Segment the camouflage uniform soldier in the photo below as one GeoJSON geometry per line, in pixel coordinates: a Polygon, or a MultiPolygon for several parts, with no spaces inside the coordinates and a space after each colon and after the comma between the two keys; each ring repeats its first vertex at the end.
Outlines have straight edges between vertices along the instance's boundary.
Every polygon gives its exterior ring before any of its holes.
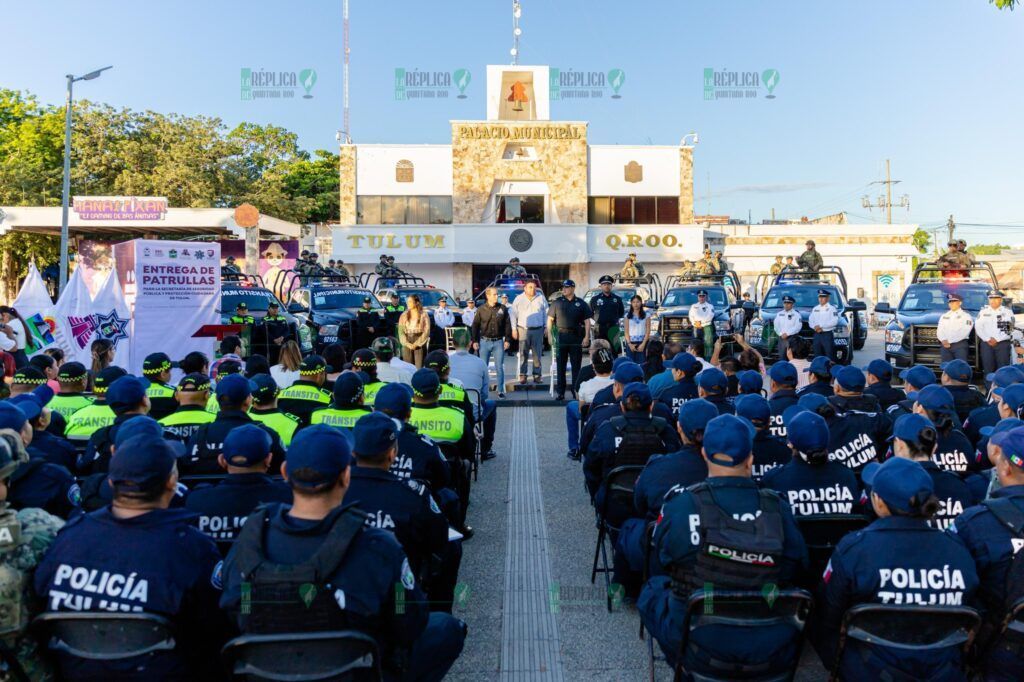
{"type": "Polygon", "coordinates": [[[717,268],[714,263],[712,253],[709,247],[705,247],[703,258],[697,263],[697,273],[700,275],[712,275],[717,272],[717,268]]]}
{"type": "Polygon", "coordinates": [[[684,278],[691,277],[695,276],[695,265],[693,261],[683,260],[681,265],[680,272],[680,276],[684,278]]]}
{"type": "Polygon", "coordinates": [[[772,275],[778,275],[782,271],[783,267],[783,258],[781,255],[775,257],[775,262],[771,266],[769,272],[772,275]]]}
{"type": "Polygon", "coordinates": [[[637,278],[641,275],[635,265],[635,254],[630,254],[620,270],[620,277],[631,279],[637,278]]]}
{"type": "Polygon", "coordinates": [[[29,459],[19,434],[4,428],[0,433],[0,644],[5,665],[0,670],[0,681],[20,679],[12,672],[10,658],[15,658],[29,680],[36,682],[55,679],[53,671],[39,654],[37,641],[25,632],[33,616],[45,608],[38,601],[32,590],[32,576],[37,565],[53,541],[64,521],[38,508],[23,509],[17,512],[7,507],[7,483],[18,466],[29,459]]]}
{"type": "Polygon", "coordinates": [[[968,251],[966,240],[960,239],[958,241],[958,249],[968,266],[973,266],[977,264],[977,260],[973,254],[968,251]]]}
{"type": "Polygon", "coordinates": [[[951,239],[948,243],[948,251],[940,257],[937,262],[945,271],[958,271],[966,269],[971,266],[973,257],[960,251],[960,241],[951,239]]]}
{"type": "Polygon", "coordinates": [[[797,260],[797,264],[801,269],[812,272],[818,272],[823,265],[823,260],[819,252],[816,251],[816,246],[814,240],[809,240],[805,243],[806,249],[797,260]]]}

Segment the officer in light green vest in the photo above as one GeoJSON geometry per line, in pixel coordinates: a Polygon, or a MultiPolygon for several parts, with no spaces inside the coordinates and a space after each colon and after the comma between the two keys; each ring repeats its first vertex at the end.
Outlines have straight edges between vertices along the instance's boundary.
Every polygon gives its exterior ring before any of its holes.
{"type": "Polygon", "coordinates": [[[53,411],[60,413],[67,420],[78,410],[93,404],[94,398],[84,395],[85,386],[89,372],[81,362],[68,362],[60,367],[57,379],[60,385],[60,390],[53,398],[47,406],[53,411]]]}
{"type": "Polygon", "coordinates": [[[424,366],[436,371],[441,382],[441,391],[438,398],[438,403],[443,406],[459,409],[467,416],[470,426],[473,426],[473,415],[472,404],[469,400],[467,393],[460,383],[454,382],[450,379],[450,364],[447,352],[439,349],[429,353],[424,360],[424,366]]]}
{"type": "Polygon", "coordinates": [[[244,300],[237,304],[235,313],[229,320],[230,324],[251,325],[255,323],[255,319],[248,311],[247,305],[244,300]]]}
{"type": "Polygon", "coordinates": [[[372,411],[370,407],[364,406],[364,384],[359,372],[350,371],[340,374],[335,381],[332,403],[330,407],[318,410],[313,413],[311,419],[311,424],[325,424],[339,428],[351,430],[358,419],[372,411]]]}
{"type": "Polygon", "coordinates": [[[177,388],[176,397],[179,407],[172,413],[158,420],[164,427],[166,433],[172,434],[176,439],[187,442],[200,426],[215,421],[216,415],[206,410],[206,405],[209,399],[211,386],[209,378],[205,374],[193,373],[185,376],[180,380],[177,388]]]}
{"type": "Polygon", "coordinates": [[[474,437],[465,414],[459,409],[440,405],[438,401],[441,391],[441,382],[436,370],[424,368],[417,371],[412,377],[413,405],[409,422],[421,433],[437,443],[450,462],[456,458],[466,461],[473,460],[475,448],[474,437]]]}
{"type": "Polygon", "coordinates": [[[171,374],[172,364],[168,355],[161,352],[149,354],[144,360],[142,374],[151,383],[146,392],[150,399],[151,407],[149,414],[153,419],[160,420],[178,409],[179,404],[175,397],[176,389],[174,385],[169,383],[171,374]]]}
{"type": "Polygon", "coordinates": [[[288,387],[280,391],[278,398],[278,404],[282,410],[298,417],[302,426],[309,425],[312,412],[329,406],[332,398],[331,394],[322,388],[326,379],[326,362],[322,356],[316,355],[311,355],[304,358],[299,368],[300,379],[288,387]]]}
{"type": "Polygon", "coordinates": [[[378,357],[372,350],[364,348],[356,351],[352,357],[352,364],[353,370],[366,374],[369,380],[365,382],[363,393],[363,397],[364,403],[372,405],[376,397],[378,391],[387,383],[378,379],[377,370],[377,365],[378,357]]]}
{"type": "MultiPolygon", "coordinates": [[[[243,366],[238,360],[230,359],[223,359],[216,367],[216,372],[218,381],[233,374],[238,374],[242,373],[243,366]]],[[[220,405],[214,392],[216,386],[213,384],[210,396],[206,404],[206,411],[216,415],[220,410],[220,405]]]]}
{"type": "Polygon", "coordinates": [[[275,380],[269,374],[259,374],[251,377],[253,404],[248,414],[255,421],[263,424],[277,433],[285,447],[290,446],[293,437],[300,424],[298,418],[291,414],[283,412],[278,408],[278,400],[279,390],[275,380]]]}
{"type": "Polygon", "coordinates": [[[106,401],[106,392],[109,385],[119,378],[126,375],[126,371],[119,367],[111,365],[103,369],[93,379],[93,403],[76,411],[68,418],[65,437],[79,448],[83,450],[93,433],[104,427],[109,426],[114,422],[115,414],[106,401]]]}

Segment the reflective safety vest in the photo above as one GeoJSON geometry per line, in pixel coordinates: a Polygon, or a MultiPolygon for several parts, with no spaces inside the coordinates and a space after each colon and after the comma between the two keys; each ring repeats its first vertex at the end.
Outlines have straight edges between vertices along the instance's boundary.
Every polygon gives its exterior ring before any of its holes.
{"type": "Polygon", "coordinates": [[[330,393],[316,386],[297,383],[280,391],[278,398],[279,401],[286,400],[293,400],[314,402],[329,405],[332,397],[330,393]]]}
{"type": "Polygon", "coordinates": [[[285,447],[290,446],[294,434],[299,425],[298,418],[290,414],[277,410],[262,412],[251,410],[248,414],[250,418],[257,422],[261,423],[277,433],[285,447]]]}
{"type": "Polygon", "coordinates": [[[229,321],[232,324],[245,324],[250,325],[255,323],[255,318],[251,315],[240,316],[238,315],[233,315],[229,321]]]}
{"type": "Polygon", "coordinates": [[[265,322],[286,322],[288,319],[281,315],[266,315],[261,319],[265,322]]]}
{"type": "Polygon", "coordinates": [[[70,393],[66,394],[58,394],[53,397],[47,405],[52,411],[56,411],[66,418],[70,418],[75,412],[94,403],[94,398],[78,393],[70,393]]]}
{"type": "Polygon", "coordinates": [[[368,405],[372,405],[378,392],[387,382],[376,380],[364,385],[363,395],[364,397],[364,404],[368,405]]]}
{"type": "Polygon", "coordinates": [[[320,424],[324,424],[340,428],[352,429],[359,419],[372,411],[369,407],[360,406],[349,409],[328,408],[315,411],[312,415],[310,421],[311,425],[320,424]]]}
{"type": "Polygon", "coordinates": [[[175,395],[176,389],[172,386],[158,382],[153,382],[146,390],[146,395],[151,399],[159,398],[174,399],[175,395]]]}
{"type": "Polygon", "coordinates": [[[466,392],[463,388],[447,383],[443,383],[441,386],[441,392],[439,398],[439,402],[446,403],[453,403],[460,404],[466,399],[466,392]]]}
{"type": "Polygon", "coordinates": [[[215,394],[216,393],[211,393],[210,397],[208,400],[205,408],[208,413],[215,414],[219,413],[219,403],[215,394]]]}
{"type": "Polygon", "coordinates": [[[203,409],[179,409],[157,421],[178,438],[188,439],[196,429],[187,427],[197,427],[202,424],[212,423],[217,416],[203,409]]]}
{"type": "Polygon", "coordinates": [[[427,407],[414,405],[411,410],[411,415],[408,421],[422,434],[439,443],[456,443],[462,439],[465,422],[465,416],[461,411],[454,408],[441,406],[427,407]]]}
{"type": "Polygon", "coordinates": [[[78,441],[87,441],[93,433],[104,427],[113,424],[115,417],[113,410],[105,403],[101,404],[94,403],[76,411],[67,420],[65,435],[69,440],[78,441]]]}

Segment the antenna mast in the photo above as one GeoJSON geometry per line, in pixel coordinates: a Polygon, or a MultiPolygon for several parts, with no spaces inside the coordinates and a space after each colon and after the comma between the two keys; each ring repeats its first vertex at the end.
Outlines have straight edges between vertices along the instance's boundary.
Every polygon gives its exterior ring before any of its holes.
{"type": "Polygon", "coordinates": [[[512,58],[512,65],[518,65],[519,49],[519,39],[522,32],[519,26],[519,20],[521,17],[521,6],[519,0],[513,0],[513,46],[510,51],[512,58]]]}
{"type": "Polygon", "coordinates": [[[349,0],[343,0],[343,132],[345,144],[351,144],[350,123],[349,90],[349,61],[350,57],[349,36],[349,0]]]}

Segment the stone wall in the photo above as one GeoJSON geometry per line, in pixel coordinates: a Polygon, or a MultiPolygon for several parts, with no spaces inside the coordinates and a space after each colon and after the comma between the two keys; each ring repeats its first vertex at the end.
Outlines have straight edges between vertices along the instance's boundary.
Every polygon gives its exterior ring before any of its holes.
{"type": "Polygon", "coordinates": [[[339,223],[343,225],[356,225],[356,145],[341,145],[339,150],[340,164],[340,218],[339,223]]]}
{"type": "Polygon", "coordinates": [[[453,222],[457,224],[494,222],[495,217],[488,214],[488,201],[496,181],[546,181],[550,195],[550,206],[556,215],[546,216],[546,222],[585,224],[587,220],[588,154],[586,123],[519,122],[514,123],[474,122],[452,121],[453,222]],[[508,160],[501,158],[509,143],[533,147],[537,154],[536,160],[508,160]]]}
{"type": "Polygon", "coordinates": [[[694,223],[694,199],[693,176],[693,147],[680,147],[680,199],[679,204],[680,224],[686,225],[694,223]]]}

